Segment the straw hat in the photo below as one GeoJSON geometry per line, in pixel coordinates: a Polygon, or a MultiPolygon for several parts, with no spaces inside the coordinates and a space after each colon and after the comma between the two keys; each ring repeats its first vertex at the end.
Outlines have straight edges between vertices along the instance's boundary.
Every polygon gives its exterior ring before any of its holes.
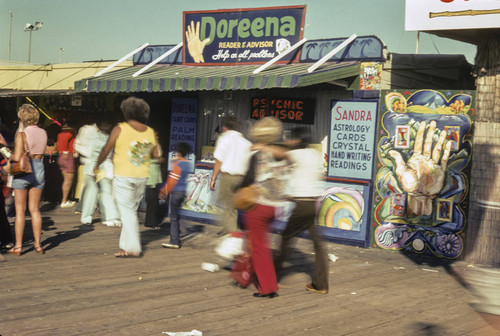
{"type": "Polygon", "coordinates": [[[254,124],[249,133],[249,138],[255,143],[274,143],[280,140],[282,135],[283,126],[281,121],[274,117],[266,117],[259,120],[254,124]]]}

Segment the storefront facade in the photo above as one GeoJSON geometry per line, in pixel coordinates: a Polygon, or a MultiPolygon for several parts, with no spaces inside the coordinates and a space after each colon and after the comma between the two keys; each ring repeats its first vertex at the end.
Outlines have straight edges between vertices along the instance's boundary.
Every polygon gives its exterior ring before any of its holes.
{"type": "MultiPolygon", "coordinates": [[[[321,64],[314,64],[344,42],[346,38],[308,41],[287,56],[261,70],[264,64],[301,41],[305,6],[227,11],[186,12],[184,19],[186,34],[183,53],[171,54],[169,59],[136,76],[139,67],[118,70],[76,82],[75,92],[84,96],[89,93],[138,95],[152,103],[152,126],[158,129],[165,152],[171,152],[176,141],[188,141],[195,150],[192,158],[195,168],[190,178],[188,194],[184,207],[184,214],[202,220],[213,220],[222,211],[209,187],[213,163],[213,151],[217,135],[221,130],[221,121],[226,116],[234,116],[242,122],[243,133],[247,132],[254,120],[272,114],[284,122],[284,138],[294,126],[300,125],[310,128],[316,148],[324,153],[325,161],[325,190],[318,204],[317,224],[323,237],[332,241],[367,247],[372,246],[390,249],[418,248],[412,251],[447,258],[458,258],[462,252],[451,254],[436,253],[431,238],[414,243],[415,239],[398,240],[389,245],[381,229],[400,227],[408,239],[408,232],[442,232],[448,234],[449,227],[441,224],[448,219],[451,223],[455,217],[436,217],[435,209],[418,215],[427,217],[427,222],[406,218],[407,210],[402,209],[397,220],[380,215],[380,198],[391,197],[390,204],[407,204],[405,196],[386,195],[379,185],[385,180],[383,168],[389,164],[381,158],[380,146],[395,146],[388,139],[396,134],[415,135],[413,128],[420,122],[450,118],[442,108],[455,103],[460,92],[428,90],[435,102],[418,99],[416,90],[432,87],[431,81],[439,77],[443,85],[432,89],[469,89],[470,80],[464,79],[464,64],[457,57],[438,73],[426,63],[424,67],[397,55],[390,56],[377,36],[359,36],[321,64]],[[206,52],[201,54],[189,49],[189,37],[194,35],[201,44],[208,40],[216,42],[215,49],[206,42],[206,52]],[[398,99],[386,103],[386,98],[395,89],[400,89],[398,99]],[[404,104],[404,110],[394,110],[394,101],[404,104]],[[404,114],[401,123],[386,124],[386,120],[399,119],[404,114]],[[407,110],[418,105],[428,110],[407,110]],[[273,21],[279,36],[271,36],[274,28],[273,21]],[[418,80],[405,81],[411,74],[418,80]],[[249,45],[259,50],[244,49],[249,45]],[[264,46],[273,46],[264,52],[264,46]],[[388,111],[398,116],[387,115],[388,111]]],[[[460,131],[460,136],[470,136],[474,94],[469,90],[463,108],[452,115],[466,115],[468,128],[457,121],[440,123],[435,130],[460,131]]],[[[283,229],[291,209],[292,204],[281,209],[279,218],[272,226],[277,232],[283,229]]],[[[415,139],[408,139],[404,146],[392,149],[408,156],[414,147],[415,139]]],[[[169,50],[174,46],[158,46],[143,54],[149,58],[169,50]]],[[[450,197],[441,196],[440,210],[443,206],[456,207],[450,197]]],[[[461,199],[457,199],[458,211],[464,215],[461,223],[465,226],[466,216],[461,199]]],[[[455,227],[450,234],[463,235],[462,228],[455,227]]],[[[137,58],[136,65],[148,62],[137,58]]],[[[463,142],[457,141],[454,146],[461,148],[463,142]]],[[[412,193],[403,189],[398,194],[412,193]]],[[[432,195],[432,204],[438,193],[432,195]]],[[[396,185],[403,184],[396,178],[396,185]]]]}

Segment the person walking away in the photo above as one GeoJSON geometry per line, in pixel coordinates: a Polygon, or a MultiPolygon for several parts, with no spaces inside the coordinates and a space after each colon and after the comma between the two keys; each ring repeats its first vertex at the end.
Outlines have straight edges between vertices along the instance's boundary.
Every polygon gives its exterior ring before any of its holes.
{"type": "Polygon", "coordinates": [[[74,178],[75,172],[74,152],[75,130],[66,124],[65,123],[57,137],[57,146],[59,154],[58,160],[58,164],[63,175],[62,192],[61,208],[68,208],[73,206],[76,204],[68,199],[74,178]]]}
{"type": "Polygon", "coordinates": [[[160,213],[159,197],[158,196],[159,193],[158,186],[163,182],[162,177],[161,167],[162,157],[162,151],[159,142],[158,134],[155,130],[155,135],[157,143],[158,152],[159,158],[152,158],[150,163],[149,170],[149,174],[146,185],[145,197],[146,203],[146,214],[144,226],[152,228],[159,228],[160,225],[164,217],[164,213],[160,213]]]}
{"type": "Polygon", "coordinates": [[[112,185],[113,173],[113,165],[110,152],[104,161],[99,167],[99,172],[95,175],[93,169],[102,150],[108,139],[112,126],[108,121],[101,121],[97,127],[97,131],[87,145],[90,149],[86,162],[83,168],[84,179],[86,180],[86,185],[82,200],[82,205],[81,224],[91,224],[97,202],[98,204],[103,225],[121,227],[120,217],[113,197],[112,185]]]}
{"type": "Polygon", "coordinates": [[[187,155],[191,152],[190,145],[184,142],[181,142],[176,145],[175,153],[176,157],[172,165],[172,169],[166,183],[160,190],[160,198],[166,200],[168,194],[170,197],[170,239],[169,243],[163,243],[162,246],[166,248],[180,249],[181,243],[179,235],[180,229],[180,217],[179,210],[186,196],[187,184],[187,180],[188,176],[192,170],[191,163],[187,158],[187,155]]]}
{"type": "MultiPolygon", "coordinates": [[[[78,170],[79,187],[80,193],[80,198],[75,208],[75,214],[81,214],[83,205],[83,200],[85,192],[85,187],[88,181],[91,176],[84,173],[84,167],[90,162],[91,150],[92,146],[91,145],[92,141],[96,135],[99,130],[95,122],[81,126],[78,132],[75,139],[74,146],[74,151],[78,156],[80,163],[78,170]]],[[[93,167],[91,165],[91,170],[93,167]]]]}
{"type": "MultiPolygon", "coordinates": [[[[329,274],[328,259],[328,255],[321,238],[317,230],[315,223],[317,198],[318,199],[324,189],[323,184],[324,174],[322,157],[320,152],[312,148],[308,148],[311,138],[309,133],[305,127],[298,127],[291,130],[291,139],[288,143],[291,149],[283,154],[292,165],[288,189],[288,195],[295,203],[295,208],[293,209],[285,229],[282,234],[282,238],[276,262],[276,272],[279,279],[283,269],[283,264],[286,259],[287,254],[287,250],[290,245],[291,240],[303,231],[308,230],[310,237],[313,242],[315,254],[314,275],[311,283],[306,285],[306,290],[327,295],[329,288],[328,280],[329,274]]],[[[274,151],[275,156],[280,156],[274,151]]]]}
{"type": "Polygon", "coordinates": [[[232,203],[233,189],[240,184],[247,169],[250,155],[250,149],[251,143],[239,132],[240,124],[236,118],[232,117],[226,117],[223,122],[222,127],[222,134],[218,137],[214,155],[216,159],[210,184],[210,189],[215,190],[215,184],[220,172],[220,177],[217,188],[217,201],[224,209],[221,222],[222,230],[218,232],[219,236],[238,231],[237,222],[238,213],[232,203]]]}
{"type": "Polygon", "coordinates": [[[98,171],[101,164],[114,148],[113,161],[113,190],[122,225],[119,245],[120,251],[115,253],[115,257],[140,257],[142,250],[139,231],[139,223],[137,211],[144,194],[147,178],[149,174],[149,165],[152,157],[158,157],[157,146],[154,131],[145,124],[149,116],[150,106],[142,99],[134,97],[129,97],[122,102],[120,106],[126,121],[118,124],[113,129],[108,140],[98,158],[94,168],[94,174],[98,171]]]}
{"type": "MultiPolygon", "coordinates": [[[[278,296],[278,287],[269,238],[270,226],[275,217],[276,209],[283,207],[286,203],[284,196],[287,174],[287,165],[286,160],[279,160],[270,153],[265,151],[257,151],[252,155],[247,172],[240,187],[255,185],[258,192],[257,206],[243,214],[244,223],[248,231],[250,246],[250,255],[251,263],[256,275],[258,292],[253,294],[256,297],[266,297],[273,298],[278,296]]],[[[256,122],[250,132],[250,139],[256,144],[271,144],[281,139],[282,124],[276,117],[266,117],[256,122]]]]}
{"type": "Polygon", "coordinates": [[[47,142],[47,135],[45,131],[37,126],[39,119],[39,113],[37,109],[31,105],[27,104],[23,104],[18,111],[18,115],[21,124],[19,129],[25,129],[17,134],[15,138],[15,145],[14,150],[6,167],[6,171],[9,171],[11,162],[19,160],[25,148],[29,150],[29,154],[32,167],[32,173],[26,174],[18,174],[13,177],[12,187],[14,190],[14,197],[16,213],[15,222],[15,234],[16,242],[14,247],[7,252],[16,255],[21,255],[22,251],[22,244],[25,225],[25,218],[27,199],[28,201],[28,206],[31,217],[34,240],[34,248],[37,253],[43,254],[44,252],[41,242],[42,220],[39,205],[43,189],[45,185],[45,174],[43,162],[43,156],[47,142]]]}
{"type": "Polygon", "coordinates": [[[44,161],[45,177],[45,186],[42,195],[42,201],[48,202],[51,208],[55,208],[61,200],[62,194],[61,186],[63,182],[63,178],[57,161],[58,157],[57,144],[57,137],[62,127],[55,123],[52,123],[45,128],[47,135],[47,143],[43,163],[44,161]]]}
{"type": "MultiPolygon", "coordinates": [[[[13,238],[10,226],[5,209],[6,207],[4,189],[6,194],[11,189],[6,187],[5,184],[8,175],[4,174],[3,169],[0,173],[0,213],[0,249],[10,249],[14,246],[13,242],[13,238]]],[[[1,161],[0,163],[2,166],[6,164],[11,154],[6,141],[2,134],[0,134],[0,145],[2,149],[1,161]],[[3,153],[7,153],[5,155],[3,153]]]]}

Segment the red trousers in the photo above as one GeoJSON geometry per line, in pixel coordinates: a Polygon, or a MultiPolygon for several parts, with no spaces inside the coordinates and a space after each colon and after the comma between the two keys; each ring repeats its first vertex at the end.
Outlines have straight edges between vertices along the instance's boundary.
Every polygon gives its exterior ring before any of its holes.
{"type": "Polygon", "coordinates": [[[258,204],[254,209],[244,214],[244,218],[246,227],[249,232],[251,259],[252,264],[258,281],[257,288],[260,294],[266,295],[278,291],[278,286],[277,281],[270,244],[268,240],[269,227],[275,215],[275,208],[270,206],[262,205],[258,204]]]}

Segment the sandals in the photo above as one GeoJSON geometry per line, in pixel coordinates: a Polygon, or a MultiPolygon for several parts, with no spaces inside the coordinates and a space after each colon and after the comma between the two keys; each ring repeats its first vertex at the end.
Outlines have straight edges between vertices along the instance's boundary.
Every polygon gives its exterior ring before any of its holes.
{"type": "Polygon", "coordinates": [[[310,283],[306,285],[306,290],[312,292],[322,294],[328,294],[328,290],[326,289],[318,289],[312,284],[310,283]]]}
{"type": "Polygon", "coordinates": [[[40,254],[44,254],[45,252],[43,248],[42,249],[41,245],[37,246],[34,247],[34,248],[36,252],[40,254]]]}
{"type": "Polygon", "coordinates": [[[139,252],[140,253],[130,253],[126,251],[122,250],[118,251],[120,252],[115,253],[115,257],[120,258],[135,258],[140,257],[143,255],[139,252]]]}
{"type": "Polygon", "coordinates": [[[22,246],[15,246],[13,247],[7,251],[10,255],[11,254],[15,255],[20,256],[22,252],[22,246]]]}

